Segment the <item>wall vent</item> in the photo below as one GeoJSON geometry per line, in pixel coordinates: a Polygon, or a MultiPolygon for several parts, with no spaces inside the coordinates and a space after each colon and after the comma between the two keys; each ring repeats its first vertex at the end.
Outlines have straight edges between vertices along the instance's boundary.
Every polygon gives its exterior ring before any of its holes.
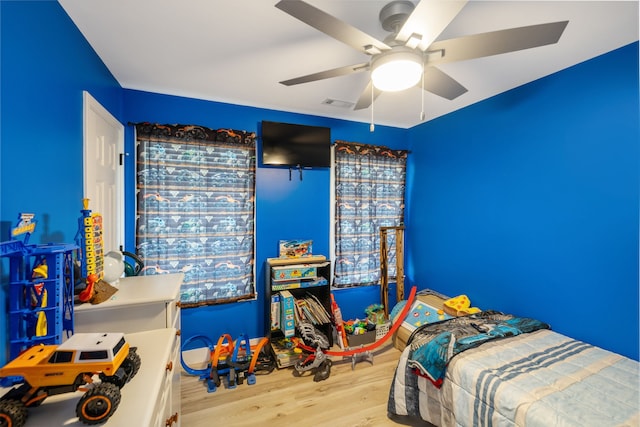
{"type": "Polygon", "coordinates": [[[323,104],[332,106],[340,108],[351,108],[356,104],[352,102],[351,102],[333,99],[327,98],[321,103],[323,104]]]}

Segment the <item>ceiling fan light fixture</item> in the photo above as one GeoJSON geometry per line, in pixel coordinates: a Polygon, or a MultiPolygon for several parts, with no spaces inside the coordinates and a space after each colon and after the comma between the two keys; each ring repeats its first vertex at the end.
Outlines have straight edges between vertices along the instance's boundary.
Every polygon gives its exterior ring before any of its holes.
{"type": "Polygon", "coordinates": [[[401,91],[416,85],[420,80],[423,70],[422,58],[412,50],[397,50],[395,49],[389,52],[381,54],[372,61],[371,71],[371,77],[373,85],[379,90],[392,92],[401,91]]]}

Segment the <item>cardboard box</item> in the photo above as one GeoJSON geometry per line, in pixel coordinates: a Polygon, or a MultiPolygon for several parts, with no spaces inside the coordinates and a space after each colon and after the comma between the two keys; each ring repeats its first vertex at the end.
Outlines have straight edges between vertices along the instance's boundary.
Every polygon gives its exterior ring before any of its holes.
{"type": "Polygon", "coordinates": [[[271,287],[272,291],[278,291],[290,289],[306,288],[320,286],[326,286],[328,283],[327,278],[319,277],[315,279],[311,279],[300,281],[301,280],[290,281],[286,281],[278,282],[274,281],[271,287]]]}
{"type": "Polygon", "coordinates": [[[280,311],[281,307],[280,306],[280,294],[273,294],[271,297],[271,330],[280,330],[280,322],[281,318],[280,311]]]}
{"type": "Polygon", "coordinates": [[[294,336],[295,332],[295,318],[294,309],[295,303],[294,298],[290,292],[286,290],[280,291],[281,309],[281,315],[280,328],[283,332],[284,336],[288,338],[294,336]]]}
{"type": "Polygon", "coordinates": [[[290,281],[300,279],[315,279],[317,276],[317,271],[316,266],[305,264],[294,264],[296,265],[276,266],[272,267],[272,277],[274,281],[290,281]]]}
{"type": "Polygon", "coordinates": [[[270,344],[271,350],[275,358],[278,368],[285,368],[293,365],[300,360],[302,356],[300,353],[296,353],[295,349],[295,345],[287,344],[285,339],[281,338],[273,340],[270,344]]]}
{"type": "Polygon", "coordinates": [[[282,258],[297,258],[311,256],[312,254],[312,240],[280,240],[279,243],[279,256],[282,258]]]}

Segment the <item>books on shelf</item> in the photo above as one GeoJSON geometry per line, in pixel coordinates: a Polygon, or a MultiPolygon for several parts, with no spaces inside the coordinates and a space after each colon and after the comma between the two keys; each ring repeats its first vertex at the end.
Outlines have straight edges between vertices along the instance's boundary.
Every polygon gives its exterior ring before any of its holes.
{"type": "Polygon", "coordinates": [[[299,298],[295,298],[295,318],[296,322],[305,321],[309,322],[315,325],[330,323],[331,319],[325,308],[315,296],[307,293],[305,297],[299,298]]]}
{"type": "Polygon", "coordinates": [[[295,351],[295,345],[288,339],[293,336],[295,332],[295,326],[298,322],[305,321],[317,325],[327,324],[331,322],[331,318],[316,296],[308,293],[303,297],[296,298],[288,290],[284,290],[272,296],[271,308],[272,312],[272,322],[271,326],[272,330],[280,329],[285,336],[271,340],[271,347],[275,356],[278,368],[290,367],[300,359],[301,353],[295,351]]]}

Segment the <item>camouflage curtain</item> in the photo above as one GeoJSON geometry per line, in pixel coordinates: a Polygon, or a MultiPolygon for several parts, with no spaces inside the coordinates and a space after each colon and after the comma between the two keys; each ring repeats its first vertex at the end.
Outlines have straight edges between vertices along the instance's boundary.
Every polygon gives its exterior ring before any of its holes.
{"type": "MultiPolygon", "coordinates": [[[[335,147],[336,204],[335,208],[336,254],[333,287],[346,287],[379,284],[380,280],[380,227],[391,226],[401,226],[404,222],[404,200],[407,150],[394,150],[381,146],[375,146],[337,141],[335,147]]],[[[395,278],[395,234],[390,233],[387,245],[390,250],[388,254],[389,265],[387,274],[391,278],[395,278]]]]}
{"type": "Polygon", "coordinates": [[[213,129],[191,125],[168,125],[141,123],[136,125],[137,167],[137,203],[136,252],[144,261],[143,275],[183,272],[185,276],[181,291],[181,301],[184,307],[224,303],[255,297],[254,274],[254,207],[255,185],[255,133],[228,129],[213,129]]]}

